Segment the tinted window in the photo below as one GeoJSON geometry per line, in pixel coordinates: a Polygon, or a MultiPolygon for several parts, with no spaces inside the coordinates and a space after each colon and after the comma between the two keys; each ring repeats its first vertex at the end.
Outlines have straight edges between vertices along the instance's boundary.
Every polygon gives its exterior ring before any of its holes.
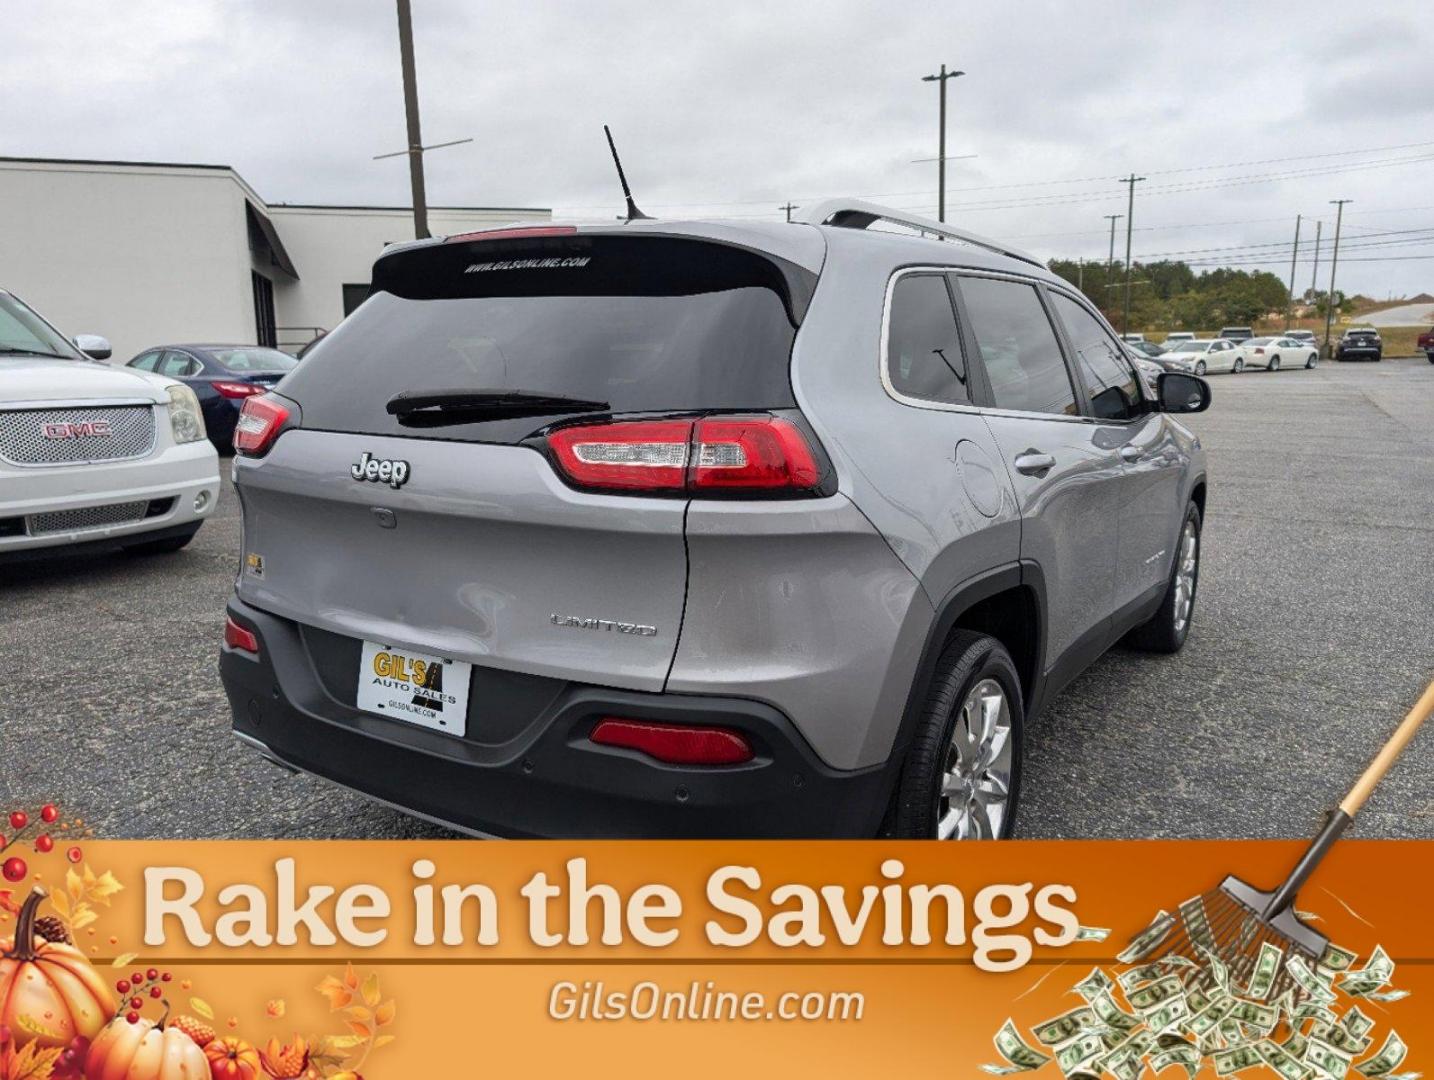
{"type": "MultiPolygon", "coordinates": [[[[372,296],[318,343],[284,379],[283,394],[301,403],[305,428],[399,435],[418,434],[385,411],[387,402],[400,392],[454,389],[528,391],[610,403],[613,413],[791,408],[790,355],[796,332],[797,293],[809,296],[814,274],[743,249],[693,240],[576,234],[552,239],[439,244],[384,256],[376,266],[372,296]]],[[[511,419],[460,418],[428,434],[447,439],[499,442],[518,441],[562,414],[511,419]]]]}
{"type": "Polygon", "coordinates": [[[131,362],[131,366],[138,368],[145,371],[153,372],[162,354],[157,352],[151,352],[142,355],[131,362]]]}
{"type": "Polygon", "coordinates": [[[1089,395],[1093,414],[1104,419],[1122,420],[1133,418],[1142,412],[1143,404],[1138,382],[1132,367],[1121,354],[1119,348],[1094,316],[1075,301],[1058,292],[1051,292],[1055,308],[1065,328],[1089,395]]]}
{"type": "Polygon", "coordinates": [[[981,359],[990,382],[994,403],[999,408],[1019,411],[1078,415],[1074,393],[1058,343],[1035,286],[992,278],[961,277],[959,286],[981,359]]]}
{"type": "Polygon", "coordinates": [[[969,403],[969,397],[965,365],[953,309],[944,277],[935,275],[904,275],[893,286],[887,352],[887,364],[890,381],[898,392],[910,397],[949,403],[969,403]]]}

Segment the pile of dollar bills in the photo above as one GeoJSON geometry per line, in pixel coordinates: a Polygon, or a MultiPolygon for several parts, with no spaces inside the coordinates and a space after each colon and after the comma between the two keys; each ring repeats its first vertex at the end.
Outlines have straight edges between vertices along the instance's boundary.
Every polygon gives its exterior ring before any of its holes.
{"type": "MultiPolygon", "coordinates": [[[[1107,1073],[1119,1080],[1137,1080],[1148,1067],[1157,1073],[1178,1064],[1192,1077],[1207,1064],[1222,1077],[1250,1068],[1268,1066],[1286,1080],[1343,1080],[1351,1069],[1373,1080],[1420,1080],[1419,1072],[1395,1073],[1407,1055],[1407,1046],[1392,1029],[1373,1054],[1375,1022],[1359,1004],[1394,1002],[1408,994],[1389,985],[1396,965],[1380,946],[1361,967],[1355,953],[1331,944],[1314,965],[1264,940],[1243,984],[1217,955],[1213,938],[1203,942],[1204,903],[1198,896],[1182,905],[1178,916],[1163,912],[1117,958],[1124,968],[1112,977],[1098,967],[1071,988],[1085,1003],[1032,1028],[1036,1047],[1027,1042],[1009,1018],[993,1039],[1006,1063],[982,1065],[983,1071],[1000,1077],[1038,1069],[1053,1061],[1067,1078],[1095,1080],[1107,1073]],[[1190,956],[1171,953],[1148,961],[1182,920],[1190,932],[1190,956]]],[[[1082,927],[1081,940],[1102,940],[1103,931],[1082,927]]]]}

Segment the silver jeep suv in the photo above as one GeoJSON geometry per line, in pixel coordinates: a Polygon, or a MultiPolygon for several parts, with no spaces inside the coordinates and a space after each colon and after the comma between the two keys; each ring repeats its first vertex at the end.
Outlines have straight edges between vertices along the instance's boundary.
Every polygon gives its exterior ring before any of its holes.
{"type": "Polygon", "coordinates": [[[370,297],[269,394],[248,399],[235,438],[244,548],[220,661],[237,736],[271,759],[469,832],[515,836],[660,836],[997,837],[1011,835],[1020,783],[1023,728],[1063,685],[1119,640],[1166,653],[1183,646],[1195,602],[1206,465],[1198,440],[1171,415],[1206,408],[1209,388],[1193,375],[1163,373],[1153,394],[1100,314],[1034,258],[948,226],[845,200],[788,225],[639,221],[608,225],[515,227],[394,246],[377,260],[370,297]]]}

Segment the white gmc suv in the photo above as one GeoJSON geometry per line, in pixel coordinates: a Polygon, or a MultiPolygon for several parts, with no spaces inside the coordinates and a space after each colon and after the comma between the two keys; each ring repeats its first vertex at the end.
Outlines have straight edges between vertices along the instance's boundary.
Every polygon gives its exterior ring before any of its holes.
{"type": "Polygon", "coordinates": [[[194,391],[170,379],[100,363],[110,352],[104,339],[81,336],[72,343],[18,298],[0,289],[0,561],[56,554],[56,548],[117,546],[134,552],[173,552],[188,544],[215,506],[219,490],[218,455],[207,437],[194,391]]]}

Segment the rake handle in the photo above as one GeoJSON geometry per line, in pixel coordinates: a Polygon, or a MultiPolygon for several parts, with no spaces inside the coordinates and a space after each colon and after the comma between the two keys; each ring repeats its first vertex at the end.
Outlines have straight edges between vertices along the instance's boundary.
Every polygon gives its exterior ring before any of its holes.
{"type": "Polygon", "coordinates": [[[1308,848],[1287,879],[1273,895],[1264,913],[1267,919],[1272,918],[1290,906],[1299,890],[1314,871],[1329,849],[1341,836],[1424,722],[1434,711],[1434,682],[1432,682],[1384,745],[1336,810],[1332,812],[1324,827],[1308,848]]]}
{"type": "Polygon", "coordinates": [[[1424,722],[1434,710],[1434,682],[1431,683],[1341,803],[1339,809],[1351,818],[1356,816],[1377,785],[1381,781],[1424,722]]]}

